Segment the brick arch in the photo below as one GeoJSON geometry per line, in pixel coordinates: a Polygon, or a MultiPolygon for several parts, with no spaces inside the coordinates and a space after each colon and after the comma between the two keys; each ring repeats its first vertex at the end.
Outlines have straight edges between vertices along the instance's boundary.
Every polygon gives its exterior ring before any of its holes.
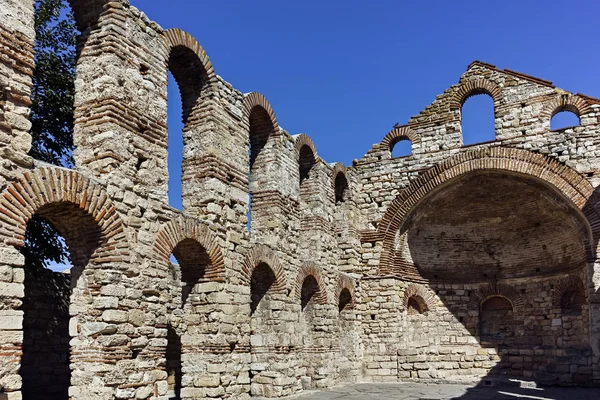
{"type": "Polygon", "coordinates": [[[2,209],[0,213],[0,236],[6,244],[19,248],[23,246],[28,222],[34,214],[44,206],[59,203],[71,204],[91,215],[99,227],[102,237],[100,245],[92,257],[91,262],[101,263],[118,262],[129,257],[129,249],[123,223],[105,190],[86,177],[75,171],[52,167],[41,167],[24,173],[11,182],[0,197],[0,205],[2,209]]]}
{"type": "Polygon", "coordinates": [[[347,175],[347,170],[345,166],[339,162],[335,162],[332,169],[332,175],[335,181],[335,177],[339,174],[337,173],[343,173],[341,174],[347,175]]]}
{"type": "Polygon", "coordinates": [[[568,277],[562,279],[554,284],[554,288],[552,292],[552,304],[554,307],[561,308],[561,302],[564,294],[572,291],[574,292],[581,293],[587,302],[587,295],[585,287],[581,279],[577,276],[573,275],[569,275],[568,277]]]}
{"type": "Polygon", "coordinates": [[[420,300],[419,303],[425,305],[426,310],[422,310],[423,312],[435,309],[436,304],[436,300],[434,294],[424,286],[419,284],[414,283],[410,283],[407,287],[404,293],[403,304],[405,310],[408,310],[408,304],[410,299],[414,297],[418,298],[420,300]]]}
{"type": "Polygon", "coordinates": [[[321,271],[313,262],[305,262],[300,269],[297,276],[295,284],[295,300],[300,304],[301,298],[302,286],[306,278],[310,276],[314,277],[317,282],[318,286],[318,292],[314,295],[314,299],[316,303],[323,305],[327,303],[327,297],[326,286],[323,279],[321,271]]]}
{"type": "Polygon", "coordinates": [[[349,291],[351,298],[351,302],[346,306],[349,308],[353,308],[355,305],[355,287],[354,280],[349,276],[345,274],[340,273],[338,277],[336,289],[335,296],[334,300],[336,305],[339,305],[340,297],[343,290],[346,289],[349,291]]]}
{"type": "Polygon", "coordinates": [[[262,263],[267,264],[275,276],[275,282],[273,286],[269,291],[273,293],[286,293],[286,284],[284,270],[280,261],[275,252],[269,247],[263,244],[257,244],[249,251],[245,258],[242,268],[242,278],[245,284],[250,285],[252,275],[256,267],[262,263]]]}
{"type": "Polygon", "coordinates": [[[485,79],[475,79],[459,83],[452,96],[450,102],[450,108],[453,110],[460,110],[464,104],[470,97],[481,94],[487,94],[491,96],[494,102],[495,108],[504,104],[504,101],[502,95],[502,89],[492,81],[485,79]]]}
{"type": "Polygon", "coordinates": [[[393,146],[399,141],[407,139],[411,142],[413,146],[421,142],[420,138],[414,131],[409,125],[401,126],[395,127],[389,132],[388,132],[379,145],[391,151],[393,146]]]}
{"type": "Polygon", "coordinates": [[[295,142],[295,147],[299,154],[302,147],[307,146],[311,149],[314,156],[315,160],[319,157],[318,156],[314,143],[310,137],[308,135],[304,134],[301,134],[294,136],[295,142]]]}
{"type": "Polygon", "coordinates": [[[477,171],[499,171],[529,176],[544,184],[559,194],[581,212],[591,228],[588,236],[584,240],[589,259],[594,259],[596,250],[591,240],[600,237],[600,218],[596,210],[587,203],[594,190],[593,186],[583,177],[574,170],[554,160],[539,154],[520,149],[499,147],[475,149],[462,152],[445,160],[430,168],[416,179],[393,200],[379,224],[376,237],[384,243],[379,265],[380,273],[393,273],[392,263],[395,237],[408,213],[416,207],[420,201],[439,188],[444,186],[469,173],[477,171]]]}
{"type": "Polygon", "coordinates": [[[174,28],[163,31],[164,43],[166,47],[166,56],[165,61],[167,69],[171,71],[178,85],[182,100],[183,118],[184,124],[187,126],[198,123],[201,117],[194,115],[193,111],[200,98],[216,91],[217,76],[213,66],[206,52],[192,35],[177,28],[174,28]]]}
{"type": "Polygon", "coordinates": [[[332,186],[336,202],[337,202],[339,196],[343,201],[348,198],[350,187],[346,167],[342,164],[337,162],[333,165],[332,172],[332,186]],[[338,176],[341,174],[343,178],[342,184],[345,183],[345,187],[338,187],[338,176]]]}
{"type": "Polygon", "coordinates": [[[558,113],[562,111],[568,111],[572,112],[580,118],[592,111],[591,104],[585,99],[576,95],[565,93],[557,94],[553,99],[546,103],[540,115],[540,117],[550,123],[550,120],[558,113]]]}
{"type": "Polygon", "coordinates": [[[208,255],[210,262],[203,275],[204,279],[215,281],[224,281],[225,277],[225,267],[222,253],[216,237],[207,225],[193,218],[180,216],[171,220],[167,224],[162,227],[157,236],[153,247],[155,259],[166,264],[169,262],[171,254],[178,244],[187,239],[192,239],[202,246],[208,255]]]}
{"type": "Polygon", "coordinates": [[[79,31],[83,33],[88,29],[93,27],[97,24],[99,16],[103,11],[105,7],[112,0],[67,0],[73,12],[76,26],[79,31]]]}
{"type": "Polygon", "coordinates": [[[279,127],[274,110],[268,100],[260,93],[256,92],[252,92],[245,95],[243,105],[244,116],[247,122],[249,120],[253,111],[257,106],[263,109],[269,117],[270,123],[272,126],[272,136],[279,136],[280,132],[279,127]]]}
{"type": "Polygon", "coordinates": [[[522,296],[511,286],[503,284],[485,284],[473,293],[470,300],[471,309],[479,309],[485,301],[493,297],[504,297],[512,304],[514,312],[521,311],[523,307],[524,303],[522,296]]]}

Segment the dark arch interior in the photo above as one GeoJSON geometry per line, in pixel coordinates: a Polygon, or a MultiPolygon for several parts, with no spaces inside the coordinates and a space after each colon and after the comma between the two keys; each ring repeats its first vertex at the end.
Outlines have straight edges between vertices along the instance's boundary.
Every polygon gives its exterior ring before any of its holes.
{"type": "Polygon", "coordinates": [[[304,311],[311,301],[314,296],[319,290],[318,282],[311,274],[304,279],[301,290],[301,309],[304,311]]]}
{"type": "Polygon", "coordinates": [[[586,304],[585,293],[580,289],[573,289],[565,292],[561,297],[561,309],[562,315],[567,316],[579,316],[582,312],[582,307],[586,304]]]}
{"type": "Polygon", "coordinates": [[[423,300],[418,296],[412,296],[408,299],[407,304],[407,311],[409,315],[413,315],[422,314],[427,311],[427,308],[423,300]]]}
{"type": "Polygon", "coordinates": [[[251,315],[253,315],[259,306],[264,306],[268,309],[268,305],[263,300],[267,294],[274,284],[276,280],[276,276],[268,264],[264,263],[260,263],[254,270],[251,277],[251,315]]]}
{"type": "Polygon", "coordinates": [[[339,302],[338,306],[339,312],[341,312],[345,310],[352,302],[352,297],[350,292],[347,288],[343,288],[339,296],[339,302]]]}
{"type": "Polygon", "coordinates": [[[496,140],[495,129],[494,100],[487,92],[475,92],[464,101],[461,111],[461,121],[463,144],[468,145],[492,141],[496,140]]]}
{"type": "Polygon", "coordinates": [[[404,157],[412,155],[412,142],[408,138],[404,137],[400,137],[394,139],[390,144],[390,150],[392,158],[404,157]]]}
{"type": "Polygon", "coordinates": [[[310,178],[310,173],[312,169],[316,163],[316,159],[314,154],[311,148],[307,145],[303,145],[300,150],[299,159],[299,165],[300,183],[301,187],[303,183],[310,178]]]}
{"type": "Polygon", "coordinates": [[[182,286],[181,305],[185,305],[190,294],[195,285],[203,280],[207,269],[211,262],[210,256],[204,247],[196,240],[187,238],[177,244],[172,253],[179,266],[180,279],[182,286]]]}
{"type": "Polygon", "coordinates": [[[347,199],[348,181],[346,177],[342,172],[338,172],[335,178],[335,199],[336,203],[342,203],[347,199]]]}
{"type": "Polygon", "coordinates": [[[74,292],[84,268],[90,261],[103,241],[101,230],[92,216],[74,204],[61,202],[41,207],[28,223],[26,232],[25,245],[21,250],[25,257],[25,294],[22,305],[23,315],[23,343],[21,364],[19,372],[23,381],[22,395],[25,400],[40,399],[63,400],[67,398],[70,382],[69,309],[71,303],[86,303],[74,292]],[[44,243],[51,243],[57,237],[51,231],[57,231],[64,238],[72,267],[69,271],[56,272],[46,268],[58,260],[50,254],[56,254],[51,245],[45,247],[44,243]]]}
{"type": "Polygon", "coordinates": [[[166,367],[167,372],[168,392],[169,399],[177,400],[181,400],[182,376],[182,360],[181,356],[182,352],[182,345],[180,336],[170,324],[167,329],[166,367]]]}
{"type": "Polygon", "coordinates": [[[422,202],[406,219],[401,231],[407,235],[406,248],[397,250],[397,256],[406,259],[402,254],[408,252],[412,261],[421,275],[427,279],[448,282],[483,282],[494,280],[547,276],[581,269],[586,263],[586,227],[577,211],[560,196],[551,190],[531,179],[518,176],[490,172],[470,174],[437,191],[422,202]]]}
{"type": "Polygon", "coordinates": [[[252,109],[249,120],[250,131],[250,135],[249,139],[250,143],[250,172],[252,176],[254,165],[263,149],[267,143],[269,136],[273,133],[275,129],[268,113],[262,106],[257,106],[252,109]]]}

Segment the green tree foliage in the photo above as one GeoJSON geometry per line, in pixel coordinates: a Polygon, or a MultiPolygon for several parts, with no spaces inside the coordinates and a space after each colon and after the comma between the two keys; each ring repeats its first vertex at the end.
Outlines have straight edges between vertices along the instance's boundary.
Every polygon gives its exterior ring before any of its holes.
{"type": "MultiPolygon", "coordinates": [[[[74,98],[74,86],[76,66],[76,44],[77,32],[72,11],[64,0],[35,0],[35,26],[36,34],[33,82],[31,116],[32,147],[29,153],[32,157],[58,166],[73,167],[73,134],[74,116],[73,112],[74,98]]],[[[35,215],[29,222],[23,252],[29,265],[40,267],[48,267],[50,263],[65,263],[69,261],[68,249],[56,230],[47,220],[35,215]]]]}

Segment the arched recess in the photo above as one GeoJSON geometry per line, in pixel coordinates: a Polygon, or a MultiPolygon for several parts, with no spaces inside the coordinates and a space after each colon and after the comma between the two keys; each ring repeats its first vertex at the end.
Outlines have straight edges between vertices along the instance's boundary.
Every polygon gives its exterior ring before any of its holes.
{"type": "Polygon", "coordinates": [[[404,309],[407,310],[414,308],[413,303],[414,302],[418,303],[418,311],[422,314],[426,312],[434,309],[436,302],[434,294],[424,286],[419,284],[414,283],[410,283],[407,287],[404,293],[403,302],[404,309]]]}
{"type": "Polygon", "coordinates": [[[340,274],[338,278],[336,290],[335,295],[335,302],[338,306],[339,313],[340,312],[352,309],[355,307],[355,286],[354,282],[352,278],[345,274],[340,274]]]}
{"type": "Polygon", "coordinates": [[[552,303],[555,308],[561,310],[561,315],[577,316],[582,315],[582,309],[587,303],[587,297],[585,287],[582,281],[578,276],[571,275],[562,279],[555,284],[552,293],[552,303]]]}
{"type": "Polygon", "coordinates": [[[275,293],[286,293],[286,288],[285,277],[283,268],[275,252],[267,246],[263,244],[256,244],[249,252],[246,256],[242,269],[242,279],[246,285],[250,285],[254,271],[259,265],[264,264],[268,265],[273,272],[275,279],[273,286],[270,288],[270,292],[275,293]]]}
{"type": "Polygon", "coordinates": [[[299,174],[300,196],[301,198],[310,194],[310,184],[312,181],[312,172],[317,162],[317,154],[315,146],[311,138],[303,133],[295,137],[295,147],[298,152],[299,168],[299,174]]]}
{"type": "MultiPolygon", "coordinates": [[[[94,351],[90,350],[89,337],[81,340],[85,345],[74,344],[64,347],[65,343],[69,343],[70,332],[85,336],[82,327],[86,322],[97,320],[96,309],[91,312],[93,291],[88,286],[88,278],[93,275],[92,269],[109,268],[128,259],[128,245],[122,222],[106,192],[90,180],[76,172],[57,168],[44,167],[25,172],[9,183],[0,198],[0,240],[5,246],[24,247],[28,222],[36,215],[49,221],[64,238],[68,249],[73,266],[68,275],[36,268],[25,259],[24,282],[7,284],[14,286],[22,285],[21,293],[3,293],[5,301],[14,296],[22,299],[22,304],[13,300],[5,303],[10,310],[10,303],[20,310],[14,316],[22,317],[22,324],[12,326],[10,330],[22,330],[22,340],[11,334],[18,342],[13,345],[22,351],[12,360],[20,361],[20,373],[24,385],[22,391],[24,398],[35,398],[55,396],[61,398],[67,395],[70,382],[70,370],[84,372],[90,357],[95,358],[94,351]]],[[[104,351],[101,344],[96,344],[98,354],[104,351]]]]}
{"type": "Polygon", "coordinates": [[[182,259],[189,260],[189,265],[204,266],[201,276],[201,281],[219,281],[221,282],[225,280],[225,267],[221,249],[215,236],[207,225],[193,218],[181,216],[170,221],[162,228],[158,234],[153,247],[155,259],[168,268],[170,256],[176,252],[181,254],[182,259]],[[208,256],[208,260],[197,260],[193,257],[201,256],[204,252],[208,256]],[[202,248],[202,254],[192,250],[202,248]]]}
{"type": "Polygon", "coordinates": [[[393,263],[394,245],[397,233],[409,212],[431,193],[467,174],[476,171],[499,171],[526,176],[551,189],[560,196],[587,220],[589,233],[583,238],[588,260],[592,260],[596,252],[594,238],[599,237],[600,219],[596,209],[587,202],[594,190],[591,184],[574,170],[542,155],[519,149],[498,147],[482,149],[475,149],[460,153],[428,169],[399,194],[390,205],[378,226],[377,237],[384,242],[379,264],[379,274],[397,273],[393,263]]]}
{"type": "Polygon", "coordinates": [[[349,182],[347,178],[347,174],[346,167],[340,163],[335,163],[332,172],[333,180],[333,184],[335,203],[342,203],[349,199],[350,192],[349,191],[349,182]]]}
{"type": "Polygon", "coordinates": [[[256,203],[253,195],[272,189],[277,181],[275,162],[276,157],[273,146],[273,138],[281,136],[274,111],[266,98],[261,93],[253,92],[245,95],[243,106],[245,120],[248,125],[249,145],[249,168],[248,173],[250,202],[249,206],[250,220],[252,224],[261,222],[268,210],[263,211],[261,202],[256,203]]]}
{"type": "Polygon", "coordinates": [[[524,303],[522,296],[512,286],[501,284],[487,284],[482,286],[472,294],[470,301],[472,310],[479,310],[479,334],[482,341],[497,342],[504,342],[514,336],[515,331],[518,324],[515,317],[522,314],[524,303]]]}
{"type": "Polygon", "coordinates": [[[512,303],[505,297],[501,295],[494,295],[484,299],[480,305],[479,314],[479,326],[480,340],[484,342],[491,342],[499,344],[507,344],[515,334],[515,311],[512,303]]]}
{"type": "MultiPolygon", "coordinates": [[[[181,165],[176,161],[169,169],[181,168],[181,181],[170,176],[169,186],[172,188],[177,185],[181,186],[182,197],[186,203],[185,199],[190,199],[193,191],[191,183],[197,171],[193,164],[194,159],[200,158],[204,154],[197,154],[204,148],[202,140],[210,140],[200,133],[207,129],[209,121],[212,117],[209,111],[211,107],[211,99],[215,96],[217,77],[209,57],[192,35],[176,28],[163,31],[163,38],[165,49],[165,69],[171,72],[178,87],[181,99],[183,131],[182,136],[183,146],[182,153],[186,157],[181,159],[181,165]],[[184,182],[191,182],[185,185],[184,182]]],[[[160,139],[167,147],[167,137],[160,139]]],[[[171,199],[172,204],[178,204],[177,199],[171,199]]],[[[176,156],[170,160],[179,160],[176,156]]],[[[176,133],[169,131],[169,136],[176,133]]]]}
{"type": "MultiPolygon", "coordinates": [[[[303,299],[303,287],[307,290],[307,279],[309,279],[311,283],[310,292],[310,298],[304,298],[304,302],[313,301],[318,304],[324,305],[327,304],[327,296],[325,283],[324,283],[321,271],[313,262],[305,262],[300,269],[295,282],[295,299],[298,304],[302,303],[303,299]]],[[[307,295],[306,290],[304,292],[304,297],[307,295]]]]}
{"type": "Polygon", "coordinates": [[[407,125],[395,127],[385,136],[380,144],[382,147],[389,150],[389,156],[394,158],[394,148],[399,142],[404,141],[409,141],[411,145],[411,151],[406,154],[402,154],[399,156],[406,156],[411,155],[415,148],[419,146],[421,142],[419,137],[413,130],[410,126],[407,125]]]}
{"type": "Polygon", "coordinates": [[[550,127],[551,119],[557,114],[563,112],[570,112],[576,115],[579,121],[579,124],[581,124],[582,117],[593,111],[592,110],[591,104],[585,99],[576,95],[572,95],[567,93],[563,93],[559,95],[557,94],[553,99],[546,103],[540,115],[540,116],[550,127]]]}
{"type": "Polygon", "coordinates": [[[505,298],[509,301],[516,312],[520,312],[524,305],[523,298],[519,292],[511,286],[503,284],[487,284],[480,287],[475,291],[472,294],[470,301],[472,305],[472,309],[475,309],[485,302],[489,298],[499,296],[505,298]]]}

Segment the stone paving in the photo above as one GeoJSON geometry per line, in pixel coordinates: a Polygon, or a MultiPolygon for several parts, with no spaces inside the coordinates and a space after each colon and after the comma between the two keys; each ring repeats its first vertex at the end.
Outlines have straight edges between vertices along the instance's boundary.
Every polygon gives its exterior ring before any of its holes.
{"type": "Polygon", "coordinates": [[[553,400],[573,399],[580,400],[600,400],[600,389],[576,388],[543,388],[511,386],[489,387],[475,387],[471,385],[406,383],[398,384],[359,384],[335,388],[325,391],[301,395],[294,398],[302,400],[385,400],[389,399],[416,400],[504,400],[514,399],[553,400]]]}

